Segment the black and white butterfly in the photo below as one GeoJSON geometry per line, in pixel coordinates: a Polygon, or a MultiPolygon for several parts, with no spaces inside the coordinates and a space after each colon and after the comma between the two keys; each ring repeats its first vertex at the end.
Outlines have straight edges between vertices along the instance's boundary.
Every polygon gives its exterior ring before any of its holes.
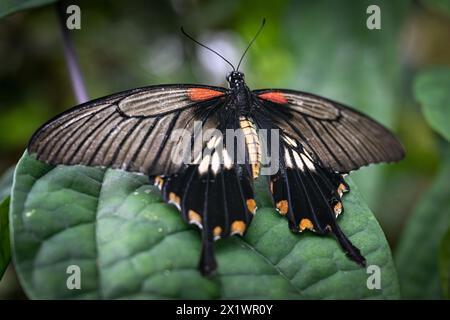
{"type": "Polygon", "coordinates": [[[39,160],[54,164],[98,166],[115,168],[145,174],[161,189],[164,200],[177,206],[186,222],[197,225],[201,231],[203,242],[199,267],[203,274],[209,274],[217,268],[213,247],[213,241],[232,235],[244,235],[257,209],[253,191],[253,181],[260,173],[261,148],[258,133],[260,129],[278,130],[280,135],[277,147],[279,170],[268,177],[270,191],[279,214],[287,217],[290,229],[294,232],[309,230],[321,235],[333,234],[349,258],[364,266],[366,260],[339,228],[336,219],[343,210],[341,198],[350,189],[342,177],[351,171],[372,163],[399,161],[404,157],[404,150],[399,142],[389,130],[361,113],[334,101],[304,92],[280,89],[249,90],[244,80],[244,73],[234,70],[226,77],[230,88],[183,84],[150,86],[126,91],[91,101],[75,107],[59,115],[38,129],[29,142],[28,152],[36,155],[39,160]],[[241,129],[244,134],[245,161],[241,163],[227,153],[228,147],[236,142],[223,140],[221,152],[213,150],[217,138],[199,142],[191,138],[191,144],[200,143],[201,149],[211,151],[205,158],[189,163],[173,161],[172,153],[179,147],[179,141],[171,139],[171,133],[178,129],[192,130],[196,121],[203,129],[212,128],[224,133],[228,129],[241,129]]]}

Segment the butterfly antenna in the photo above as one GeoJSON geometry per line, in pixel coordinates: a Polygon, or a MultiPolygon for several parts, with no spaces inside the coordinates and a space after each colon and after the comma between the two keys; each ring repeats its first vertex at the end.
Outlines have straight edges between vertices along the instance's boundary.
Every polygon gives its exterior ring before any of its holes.
{"type": "Polygon", "coordinates": [[[214,53],[221,58],[232,67],[233,71],[236,70],[232,63],[216,51],[201,43],[195,39],[187,33],[186,32],[183,27],[181,27],[181,31],[184,35],[195,43],[204,48],[214,53]]]}
{"type": "Polygon", "coordinates": [[[250,42],[249,44],[242,55],[237,66],[237,70],[239,70],[239,68],[244,57],[251,46],[256,39],[258,37],[262,30],[265,24],[266,20],[267,19],[263,18],[261,25],[259,29],[253,38],[250,42]]]}

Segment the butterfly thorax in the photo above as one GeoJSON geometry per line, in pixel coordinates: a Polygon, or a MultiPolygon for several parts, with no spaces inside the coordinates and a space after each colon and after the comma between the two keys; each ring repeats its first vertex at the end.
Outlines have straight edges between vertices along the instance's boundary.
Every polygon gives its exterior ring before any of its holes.
{"type": "Polygon", "coordinates": [[[251,93],[247,86],[244,83],[244,86],[234,88],[230,89],[235,92],[231,95],[230,107],[234,109],[239,115],[243,115],[246,116],[250,114],[251,114],[253,102],[252,101],[251,93]]]}
{"type": "Polygon", "coordinates": [[[229,83],[229,87],[231,91],[230,95],[231,99],[229,106],[234,109],[235,109],[239,116],[246,116],[250,114],[253,105],[252,100],[252,95],[250,90],[247,86],[244,79],[244,74],[240,72],[234,71],[227,76],[227,80],[229,83]]]}
{"type": "Polygon", "coordinates": [[[229,82],[229,86],[232,93],[230,96],[232,99],[229,104],[237,114],[239,121],[239,128],[241,129],[244,136],[247,152],[248,159],[252,169],[253,178],[258,177],[260,168],[261,156],[261,151],[259,139],[254,121],[251,116],[253,103],[251,91],[247,86],[244,79],[244,74],[237,71],[232,71],[227,77],[227,81],[229,82]]]}

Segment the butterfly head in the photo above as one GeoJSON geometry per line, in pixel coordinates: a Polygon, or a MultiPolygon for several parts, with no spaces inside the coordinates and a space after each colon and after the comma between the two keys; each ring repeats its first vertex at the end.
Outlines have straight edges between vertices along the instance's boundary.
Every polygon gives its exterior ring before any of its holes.
{"type": "Polygon", "coordinates": [[[226,79],[228,82],[231,88],[240,86],[244,84],[245,82],[244,78],[245,78],[244,74],[241,72],[237,71],[233,71],[228,74],[226,79]]]}

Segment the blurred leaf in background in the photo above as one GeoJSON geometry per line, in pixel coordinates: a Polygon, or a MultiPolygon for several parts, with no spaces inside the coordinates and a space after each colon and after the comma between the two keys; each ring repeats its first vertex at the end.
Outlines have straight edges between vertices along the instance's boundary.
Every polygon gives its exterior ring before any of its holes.
{"type": "Polygon", "coordinates": [[[439,254],[439,268],[442,291],[443,297],[446,299],[450,299],[450,227],[444,236],[440,245],[439,254]]]}
{"type": "Polygon", "coordinates": [[[431,9],[431,10],[435,10],[436,12],[443,13],[449,16],[450,18],[450,1],[448,0],[421,0],[422,4],[431,9]]]}
{"type": "Polygon", "coordinates": [[[0,176],[0,201],[1,201],[7,197],[10,193],[13,180],[13,178],[15,167],[11,167],[13,168],[10,168],[0,176]]]}
{"type": "Polygon", "coordinates": [[[10,200],[9,196],[11,192],[11,186],[12,186],[14,170],[14,167],[7,170],[4,175],[0,177],[0,280],[1,282],[4,273],[10,261],[10,244],[9,221],[9,206],[10,200]]]}
{"type": "Polygon", "coordinates": [[[401,287],[403,297],[410,299],[437,299],[441,298],[441,290],[438,266],[438,249],[442,238],[450,224],[450,157],[447,157],[446,163],[444,162],[443,167],[438,174],[432,186],[423,196],[417,207],[411,216],[410,222],[406,226],[398,245],[395,256],[401,287]]]}
{"type": "Polygon", "coordinates": [[[450,67],[434,67],[434,68],[421,73],[417,77],[414,84],[414,92],[417,99],[421,106],[426,119],[433,129],[439,133],[450,142],[450,67]]]}
{"type": "Polygon", "coordinates": [[[10,246],[9,221],[8,217],[9,213],[9,207],[10,201],[9,197],[7,197],[0,201],[0,281],[1,281],[4,273],[10,261],[11,257],[10,246]]]}
{"type": "MultiPolygon", "coordinates": [[[[412,299],[436,299],[442,297],[441,283],[439,273],[445,276],[445,272],[439,271],[438,261],[439,247],[450,224],[450,147],[448,143],[450,139],[450,84],[450,69],[445,67],[436,67],[431,70],[424,71],[417,76],[414,85],[414,91],[416,98],[421,104],[424,115],[431,127],[449,140],[443,142],[443,159],[441,168],[435,179],[431,188],[424,194],[404,230],[396,254],[396,260],[404,297],[412,299]]],[[[443,291],[448,293],[448,287],[443,291]]]]}
{"type": "Polygon", "coordinates": [[[57,1],[55,0],[2,0],[2,2],[0,2],[0,18],[5,16],[19,11],[33,8],[38,7],[55,2],[57,1]]]}

